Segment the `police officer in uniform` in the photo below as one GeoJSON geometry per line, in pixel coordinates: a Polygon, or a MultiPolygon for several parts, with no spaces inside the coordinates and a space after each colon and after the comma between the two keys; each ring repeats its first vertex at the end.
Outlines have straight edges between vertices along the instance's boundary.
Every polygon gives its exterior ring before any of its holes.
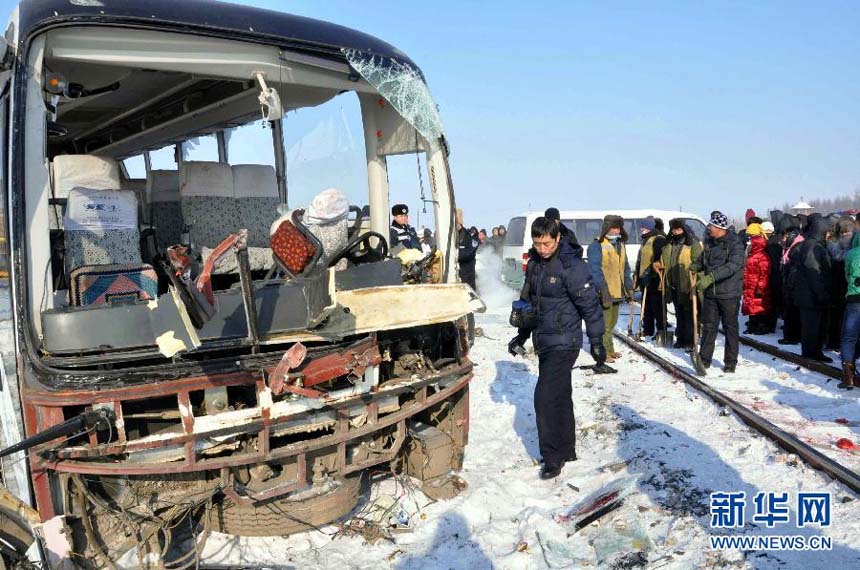
{"type": "Polygon", "coordinates": [[[390,227],[390,232],[389,247],[393,248],[398,245],[401,245],[408,249],[414,249],[421,250],[421,244],[416,231],[413,227],[409,225],[408,208],[405,204],[398,204],[392,207],[392,214],[393,220],[390,227]]]}

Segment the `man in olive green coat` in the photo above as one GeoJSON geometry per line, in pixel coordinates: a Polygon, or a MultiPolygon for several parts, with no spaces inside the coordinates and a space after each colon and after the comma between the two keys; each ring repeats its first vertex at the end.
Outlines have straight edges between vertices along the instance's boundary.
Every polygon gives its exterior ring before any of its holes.
{"type": "Polygon", "coordinates": [[[663,247],[659,263],[665,274],[665,293],[674,305],[676,320],[676,341],[673,348],[693,349],[693,323],[690,272],[689,268],[691,264],[698,261],[702,254],[702,245],[690,231],[685,227],[683,219],[672,219],[669,224],[670,228],[667,244],[663,247]]]}

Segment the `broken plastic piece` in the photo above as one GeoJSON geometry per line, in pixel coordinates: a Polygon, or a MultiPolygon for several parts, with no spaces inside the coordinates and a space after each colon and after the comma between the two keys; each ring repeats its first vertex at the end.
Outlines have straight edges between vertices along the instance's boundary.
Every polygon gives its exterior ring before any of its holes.
{"type": "Polygon", "coordinates": [[[211,277],[213,269],[224,256],[231,250],[237,251],[247,247],[247,243],[248,229],[243,229],[236,233],[231,234],[220,243],[212,252],[204,264],[196,283],[198,291],[203,292],[209,302],[214,305],[214,296],[211,284],[211,277]]]}
{"type": "Polygon", "coordinates": [[[187,347],[183,341],[175,337],[175,331],[168,331],[156,338],[156,342],[160,352],[166,357],[170,358],[181,351],[187,350],[187,347]]]}
{"type": "Polygon", "coordinates": [[[639,475],[632,475],[611,482],[588,496],[565,513],[556,515],[555,521],[567,527],[569,532],[574,533],[621,506],[625,498],[632,493],[639,475]]]}
{"type": "Polygon", "coordinates": [[[643,553],[652,550],[653,544],[645,531],[637,521],[630,523],[626,521],[616,520],[613,524],[600,527],[592,541],[598,560],[598,564],[602,567],[604,563],[619,556],[634,556],[641,557],[643,553]]]}

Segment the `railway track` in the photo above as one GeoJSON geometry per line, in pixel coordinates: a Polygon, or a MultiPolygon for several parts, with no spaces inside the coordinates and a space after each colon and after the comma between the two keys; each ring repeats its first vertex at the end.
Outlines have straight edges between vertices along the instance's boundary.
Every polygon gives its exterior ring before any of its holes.
{"type": "MultiPolygon", "coordinates": [[[[624,332],[615,331],[614,336],[635,352],[645,357],[673,376],[680,379],[718,404],[730,409],[746,424],[756,431],[769,438],[786,451],[795,454],[811,467],[826,474],[850,488],[856,493],[860,493],[860,474],[844,466],[823,454],[805,442],[769,421],[749,408],[741,404],[684,369],[650,350],[646,346],[630,337],[624,332]]],[[[782,358],[782,354],[762,350],[768,353],[782,358]]],[[[770,347],[778,353],[789,354],[784,351],[770,347]]],[[[800,360],[808,361],[796,355],[790,355],[800,360]]],[[[759,344],[765,344],[751,339],[746,339],[759,344]]],[[[814,363],[828,368],[834,369],[820,363],[814,363]]],[[[757,349],[755,345],[747,345],[757,349]]],[[[805,368],[807,364],[799,364],[805,368]]]]}
{"type": "Polygon", "coordinates": [[[800,366],[807,369],[835,379],[841,379],[841,370],[838,368],[829,364],[808,359],[794,353],[786,351],[745,335],[740,335],[740,343],[746,346],[800,366]]]}
{"type": "MultiPolygon", "coordinates": [[[[786,361],[831,378],[841,380],[841,370],[837,367],[821,362],[808,359],[799,355],[779,348],[754,338],[748,335],[740,335],[739,342],[743,345],[786,361]]],[[[638,312],[635,316],[637,323],[639,317],[638,312]]],[[[639,302],[634,302],[635,306],[640,306],[639,302]]],[[[724,334],[724,332],[721,328],[719,333],[724,334]]]]}

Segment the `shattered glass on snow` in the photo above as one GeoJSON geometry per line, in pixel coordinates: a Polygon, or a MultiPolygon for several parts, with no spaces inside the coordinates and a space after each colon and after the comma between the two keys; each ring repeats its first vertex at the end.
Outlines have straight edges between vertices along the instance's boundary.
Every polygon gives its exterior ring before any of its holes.
{"type": "Polygon", "coordinates": [[[385,58],[353,49],[341,49],[352,68],[357,72],[387,100],[409,124],[413,126],[430,144],[435,146],[444,132],[439,112],[428,87],[418,70],[409,65],[390,58],[385,58]]]}

